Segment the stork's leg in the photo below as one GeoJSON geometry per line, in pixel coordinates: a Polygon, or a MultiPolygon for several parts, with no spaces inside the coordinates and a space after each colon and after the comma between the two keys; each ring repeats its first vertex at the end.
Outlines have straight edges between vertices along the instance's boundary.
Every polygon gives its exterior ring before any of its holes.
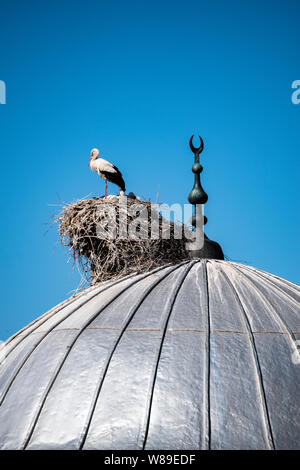
{"type": "Polygon", "coordinates": [[[107,197],[107,180],[105,180],[105,200],[107,197]]]}

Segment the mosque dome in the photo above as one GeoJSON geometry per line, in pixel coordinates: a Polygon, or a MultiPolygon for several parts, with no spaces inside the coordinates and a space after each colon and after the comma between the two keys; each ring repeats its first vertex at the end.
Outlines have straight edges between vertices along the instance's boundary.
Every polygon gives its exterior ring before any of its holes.
{"type": "Polygon", "coordinates": [[[8,340],[4,346],[5,355],[0,368],[0,449],[177,449],[300,449],[300,359],[296,341],[300,340],[299,287],[274,275],[243,265],[223,260],[201,259],[161,267],[149,272],[90,287],[49,311],[8,340]]]}

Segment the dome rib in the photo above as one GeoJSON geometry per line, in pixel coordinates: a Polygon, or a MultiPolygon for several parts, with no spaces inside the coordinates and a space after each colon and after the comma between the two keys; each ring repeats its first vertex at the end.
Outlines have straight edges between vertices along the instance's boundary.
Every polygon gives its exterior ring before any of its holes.
{"type": "MultiPolygon", "coordinates": [[[[297,349],[296,339],[294,334],[287,324],[283,319],[276,309],[272,302],[268,299],[263,291],[257,287],[251,278],[246,273],[242,273],[240,269],[235,266],[231,268],[233,268],[244,276],[246,282],[251,285],[251,287],[257,294],[262,300],[268,309],[268,310],[273,317],[276,322],[283,328],[284,332],[288,337],[290,341],[292,347],[297,349]]],[[[296,302],[292,298],[283,292],[283,294],[289,297],[291,301],[296,302]]],[[[267,284],[272,284],[270,280],[266,280],[267,284]]],[[[259,276],[259,277],[263,279],[263,276],[259,276]]]]}
{"type": "MultiPolygon", "coordinates": [[[[133,286],[140,281],[150,276],[155,273],[159,272],[166,268],[166,266],[162,266],[150,272],[138,276],[134,276],[133,282],[126,286],[122,289],[100,308],[92,317],[87,320],[83,326],[75,336],[72,341],[67,350],[63,358],[46,389],[45,393],[38,411],[36,415],[33,423],[28,432],[24,442],[23,449],[26,449],[34,432],[35,428],[44,405],[51,390],[65,362],[76,342],[81,335],[86,329],[104,310],[127,290],[133,286]]],[[[182,265],[187,263],[186,261],[176,266],[172,271],[182,266],[182,265]]],[[[114,282],[106,288],[114,287],[119,282],[114,282]]]]}
{"type": "Polygon", "coordinates": [[[143,440],[141,447],[144,451],[146,446],[150,424],[152,405],[154,391],[158,369],[160,359],[164,341],[170,318],[172,313],[172,309],[176,300],[178,294],[189,272],[196,262],[197,261],[193,261],[188,263],[188,265],[173,286],[173,290],[170,295],[167,302],[164,307],[165,312],[166,316],[163,322],[162,333],[159,348],[157,352],[157,357],[155,366],[153,371],[153,375],[150,381],[151,387],[147,402],[146,422],[142,428],[141,437],[143,440]]]}
{"type": "Polygon", "coordinates": [[[237,301],[240,306],[240,310],[246,327],[250,344],[254,363],[258,386],[258,393],[259,393],[262,410],[263,422],[265,432],[265,436],[266,444],[269,449],[274,450],[275,446],[268,408],[260,363],[258,353],[255,342],[254,336],[248,316],[246,312],[242,301],[237,290],[235,289],[233,284],[226,272],[222,270],[222,275],[228,284],[233,294],[237,301]]]}
{"type": "MultiPolygon", "coordinates": [[[[134,283],[140,279],[136,279],[136,275],[134,274],[118,280],[97,289],[97,292],[85,299],[64,316],[56,322],[42,335],[25,356],[23,360],[13,375],[2,395],[0,399],[0,406],[2,405],[8,393],[16,378],[32,354],[35,350],[52,331],[64,321],[68,318],[71,317],[74,312],[102,293],[120,283],[132,278],[134,278],[134,283]]],[[[56,310],[42,322],[38,323],[38,325],[26,335],[12,348],[8,351],[6,355],[6,359],[13,350],[29,336],[41,326],[49,320],[65,307],[69,306],[81,298],[81,294],[78,299],[78,296],[70,302],[65,305],[63,301],[64,305],[56,310]]],[[[153,271],[155,272],[163,268],[160,267],[153,271]]],[[[47,315],[47,313],[42,316],[47,315]]]]}
{"type": "MultiPolygon", "coordinates": [[[[76,302],[82,297],[88,295],[92,291],[96,290],[96,292],[90,296],[86,298],[80,303],[73,308],[67,315],[55,323],[51,329],[47,330],[44,336],[41,337],[39,342],[35,345],[32,351],[28,354],[20,368],[21,369],[36,347],[42,342],[45,337],[67,318],[71,316],[74,312],[74,311],[83,306],[88,302],[98,295],[110,288],[126,280],[136,276],[136,273],[132,273],[134,274],[122,278],[117,280],[113,282],[106,283],[104,286],[91,288],[83,292],[76,295],[72,298],[64,301],[56,307],[47,312],[36,320],[30,324],[8,340],[8,344],[19,336],[20,336],[20,341],[16,342],[6,353],[6,358],[11,354],[16,347],[20,345],[24,340],[41,326],[58,313],[63,309],[70,306],[76,302]],[[22,332],[28,330],[27,334],[23,335],[22,332]],[[34,324],[35,328],[31,328],[34,324]]],[[[5,397],[5,396],[0,399],[0,407],[5,397]]],[[[18,369],[16,376],[19,371],[18,369]]]]}
{"type": "Polygon", "coordinates": [[[242,265],[238,263],[234,262],[229,262],[232,264],[230,265],[241,266],[246,270],[263,277],[263,278],[272,279],[273,283],[275,279],[278,283],[285,285],[291,290],[294,291],[300,298],[300,287],[297,285],[283,278],[260,269],[255,268],[251,266],[246,265],[242,265]]]}
{"type": "MultiPolygon", "coordinates": [[[[245,271],[251,272],[252,277],[255,271],[255,275],[261,279],[266,283],[272,287],[270,288],[277,290],[281,292],[283,296],[288,297],[290,302],[294,304],[296,308],[298,308],[298,304],[296,299],[289,294],[289,292],[278,285],[280,283],[276,282],[276,284],[272,278],[272,282],[270,276],[264,275],[254,270],[250,269],[247,268],[249,267],[245,267],[245,271]]],[[[298,292],[290,287],[289,286],[289,290],[293,291],[298,296],[300,301],[300,297],[299,292],[298,292]]],[[[233,266],[233,267],[241,272],[241,271],[237,266],[233,266]]],[[[246,276],[251,279],[251,276],[244,274],[246,276]]],[[[275,275],[274,277],[277,279],[275,275]]],[[[252,284],[254,285],[253,281],[252,284]]]]}
{"type": "Polygon", "coordinates": [[[164,339],[160,349],[160,361],[156,362],[157,366],[156,378],[152,394],[152,405],[147,440],[144,446],[146,450],[161,448],[178,450],[178,442],[182,439],[184,443],[183,449],[208,448],[207,442],[208,438],[206,411],[209,415],[208,403],[205,397],[205,388],[208,392],[205,362],[207,358],[206,331],[204,315],[207,319],[206,281],[202,278],[205,271],[206,260],[197,260],[187,274],[178,291],[165,331],[164,339]],[[187,433],[186,422],[190,422],[190,428],[187,433]]]}
{"type": "Polygon", "coordinates": [[[203,362],[205,367],[204,376],[204,394],[202,432],[202,444],[200,441],[200,448],[210,450],[211,446],[211,432],[210,397],[210,371],[211,361],[210,354],[211,356],[210,346],[211,338],[210,340],[211,330],[211,324],[209,302],[208,274],[207,271],[207,261],[205,260],[201,262],[202,277],[197,281],[202,280],[202,286],[199,285],[199,293],[203,291],[203,296],[200,296],[201,306],[203,313],[205,325],[205,348],[204,350],[205,358],[203,362]]]}
{"type": "Polygon", "coordinates": [[[86,426],[84,426],[83,436],[80,440],[79,450],[83,449],[88,435],[91,424],[98,400],[101,392],[102,386],[106,377],[109,366],[114,353],[123,336],[124,333],[130,324],[134,316],[146,298],[159,283],[164,279],[187,263],[186,261],[172,268],[168,271],[161,277],[157,279],[144,291],[143,295],[133,307],[129,313],[126,321],[125,322],[109,355],[107,361],[104,371],[100,379],[100,382],[97,388],[97,392],[88,417],[86,426]]]}

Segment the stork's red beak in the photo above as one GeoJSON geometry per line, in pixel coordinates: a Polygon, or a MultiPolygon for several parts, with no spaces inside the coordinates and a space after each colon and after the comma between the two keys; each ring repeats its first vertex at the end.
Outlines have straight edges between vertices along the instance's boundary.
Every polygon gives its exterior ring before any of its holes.
{"type": "Polygon", "coordinates": [[[88,166],[89,168],[91,161],[92,157],[90,157],[90,160],[88,166]]]}

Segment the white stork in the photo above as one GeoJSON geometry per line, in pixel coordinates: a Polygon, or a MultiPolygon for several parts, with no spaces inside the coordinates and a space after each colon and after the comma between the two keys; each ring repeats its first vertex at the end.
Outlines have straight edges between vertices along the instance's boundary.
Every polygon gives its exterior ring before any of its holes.
{"type": "Polygon", "coordinates": [[[105,180],[105,198],[107,198],[107,181],[117,185],[121,190],[125,192],[125,183],[121,173],[116,166],[102,158],[98,158],[100,153],[98,149],[94,148],[91,152],[91,155],[89,165],[88,165],[91,169],[99,174],[99,176],[105,180]]]}

